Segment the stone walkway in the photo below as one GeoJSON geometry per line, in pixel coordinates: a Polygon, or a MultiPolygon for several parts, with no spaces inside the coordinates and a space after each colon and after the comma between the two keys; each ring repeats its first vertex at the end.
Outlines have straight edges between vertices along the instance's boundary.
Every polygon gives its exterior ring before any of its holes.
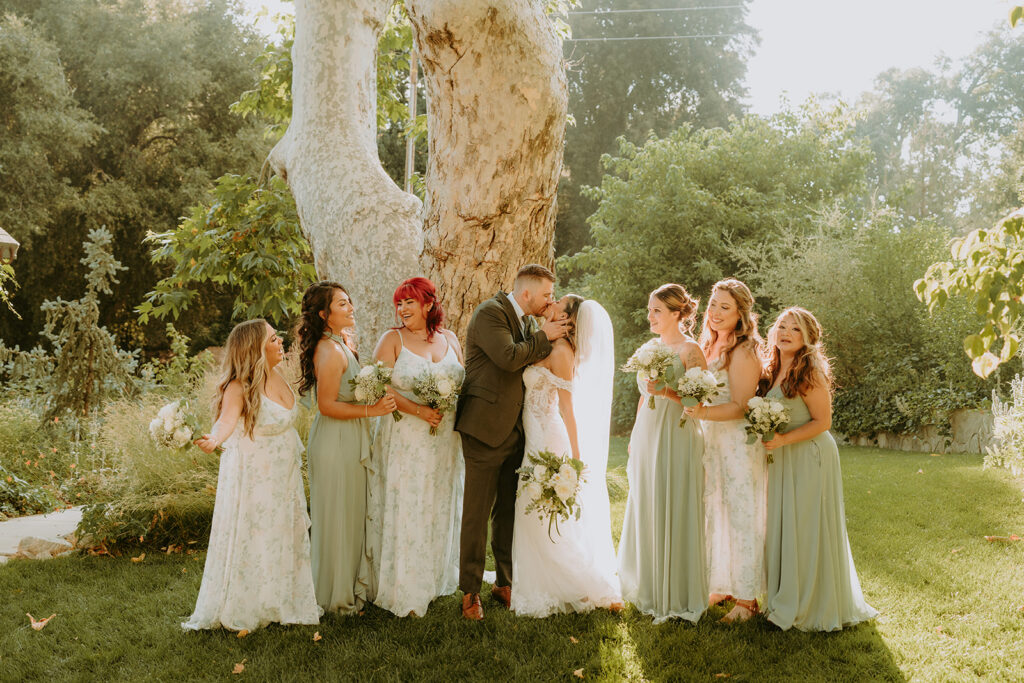
{"type": "Polygon", "coordinates": [[[16,553],[21,539],[28,537],[34,537],[57,542],[67,542],[62,537],[73,532],[76,528],[82,516],[82,507],[76,507],[45,514],[11,519],[0,523],[0,563],[6,562],[7,557],[16,553]]]}

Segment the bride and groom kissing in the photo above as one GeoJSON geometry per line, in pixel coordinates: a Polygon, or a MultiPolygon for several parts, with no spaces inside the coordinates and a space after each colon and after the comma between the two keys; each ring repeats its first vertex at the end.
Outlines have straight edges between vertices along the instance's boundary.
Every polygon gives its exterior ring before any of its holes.
{"type": "Polygon", "coordinates": [[[606,311],[596,302],[570,294],[554,300],[555,275],[542,265],[530,264],[519,269],[512,293],[501,292],[477,306],[469,323],[465,351],[466,374],[454,429],[461,433],[465,478],[460,544],[459,587],[463,592],[461,611],[464,618],[480,621],[484,617],[481,596],[489,519],[491,528],[491,546],[497,571],[491,597],[519,615],[541,617],[560,612],[623,607],[611,534],[609,503],[605,481],[614,366],[612,325],[606,311]],[[583,460],[587,471],[580,490],[581,518],[561,525],[559,534],[549,539],[546,522],[524,512],[529,502],[517,496],[519,469],[531,454],[542,450],[583,460]]]}

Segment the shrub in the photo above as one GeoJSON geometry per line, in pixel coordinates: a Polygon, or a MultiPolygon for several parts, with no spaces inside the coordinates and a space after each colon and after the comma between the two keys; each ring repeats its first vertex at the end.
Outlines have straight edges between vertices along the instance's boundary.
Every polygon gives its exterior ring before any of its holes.
{"type": "Polygon", "coordinates": [[[47,491],[41,487],[35,486],[14,474],[0,463],[0,518],[12,517],[29,514],[33,514],[51,511],[58,506],[57,500],[47,491]]]}
{"type": "Polygon", "coordinates": [[[1011,390],[1009,400],[1005,402],[993,393],[993,404],[992,408],[994,419],[993,445],[988,448],[984,461],[985,467],[1000,467],[1008,469],[1016,476],[1024,475],[1024,376],[1017,375],[1011,383],[1011,390]]]}

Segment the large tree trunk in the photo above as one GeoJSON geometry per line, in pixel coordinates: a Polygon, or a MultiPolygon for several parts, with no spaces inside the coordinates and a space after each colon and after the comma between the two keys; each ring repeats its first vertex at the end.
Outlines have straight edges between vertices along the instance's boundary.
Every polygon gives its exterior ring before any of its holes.
{"type": "Polygon", "coordinates": [[[417,258],[422,250],[421,201],[397,187],[381,166],[377,150],[376,101],[376,45],[392,0],[295,0],[296,30],[293,48],[293,116],[287,132],[271,153],[270,161],[276,172],[288,182],[296,201],[302,227],[309,240],[319,277],[340,281],[350,293],[357,308],[360,346],[367,353],[387,326],[395,324],[391,296],[399,281],[423,272],[417,258]]]}
{"type": "Polygon", "coordinates": [[[427,82],[430,148],[422,266],[436,282],[443,283],[442,300],[452,318],[450,324],[461,336],[473,307],[500,288],[509,288],[519,266],[533,262],[552,266],[556,192],[561,169],[567,108],[567,92],[560,41],[537,0],[406,0],[427,82]]]}
{"type": "Polygon", "coordinates": [[[508,287],[517,268],[528,261],[551,265],[556,191],[561,165],[567,98],[560,42],[536,0],[407,0],[427,83],[430,150],[424,227],[418,199],[400,190],[383,171],[376,150],[375,42],[392,0],[297,0],[293,65],[293,116],[288,132],[272,153],[271,163],[291,187],[321,276],[342,280],[360,307],[357,316],[363,338],[372,341],[394,320],[390,294],[401,279],[426,272],[438,285],[451,325],[461,336],[474,306],[501,287],[508,287]]]}

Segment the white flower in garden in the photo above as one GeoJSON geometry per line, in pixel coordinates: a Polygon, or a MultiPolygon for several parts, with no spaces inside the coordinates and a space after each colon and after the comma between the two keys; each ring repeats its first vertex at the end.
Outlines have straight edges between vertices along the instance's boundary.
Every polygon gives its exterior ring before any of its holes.
{"type": "Polygon", "coordinates": [[[544,481],[547,477],[548,473],[546,467],[542,465],[535,465],[533,469],[533,476],[536,481],[544,481]]]}
{"type": "Polygon", "coordinates": [[[440,377],[436,383],[436,387],[438,394],[444,397],[450,396],[455,389],[454,384],[451,380],[446,377],[440,377]]]}
{"type": "Polygon", "coordinates": [[[528,501],[538,501],[543,494],[543,487],[538,483],[534,481],[529,483],[525,486],[524,495],[526,495],[528,501]]]}

